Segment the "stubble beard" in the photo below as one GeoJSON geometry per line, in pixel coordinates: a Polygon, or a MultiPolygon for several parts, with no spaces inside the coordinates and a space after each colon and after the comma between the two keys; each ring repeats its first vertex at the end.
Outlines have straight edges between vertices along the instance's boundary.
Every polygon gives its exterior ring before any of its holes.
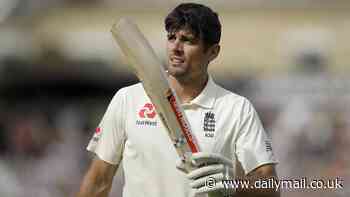
{"type": "Polygon", "coordinates": [[[167,72],[167,73],[173,77],[178,81],[180,82],[184,82],[186,83],[190,81],[188,74],[188,69],[187,67],[182,65],[176,66],[170,65],[171,64],[169,61],[169,67],[168,65],[167,72]]]}

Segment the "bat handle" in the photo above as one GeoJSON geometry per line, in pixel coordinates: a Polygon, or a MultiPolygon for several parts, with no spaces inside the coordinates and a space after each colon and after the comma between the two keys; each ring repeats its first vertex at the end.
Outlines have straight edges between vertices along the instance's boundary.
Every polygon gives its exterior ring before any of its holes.
{"type": "Polygon", "coordinates": [[[194,170],[195,168],[196,167],[192,165],[191,156],[192,153],[188,152],[184,153],[186,154],[183,154],[182,158],[181,158],[184,165],[184,169],[186,173],[188,173],[194,170]]]}

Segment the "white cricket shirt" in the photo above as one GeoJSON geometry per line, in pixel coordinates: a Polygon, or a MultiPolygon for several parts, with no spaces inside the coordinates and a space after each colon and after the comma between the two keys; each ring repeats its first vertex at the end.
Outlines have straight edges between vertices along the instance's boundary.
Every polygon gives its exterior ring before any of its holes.
{"type": "MultiPolygon", "coordinates": [[[[122,160],[125,179],[125,185],[123,191],[123,197],[184,197],[193,196],[193,192],[190,188],[184,173],[178,170],[175,165],[178,157],[165,129],[156,113],[140,82],[134,85],[120,89],[116,94],[109,105],[105,114],[87,148],[90,151],[94,152],[101,159],[112,164],[119,164],[122,160]]],[[[251,103],[243,97],[224,89],[216,84],[210,77],[206,86],[200,94],[190,102],[182,105],[189,121],[192,130],[198,141],[201,151],[219,153],[235,162],[239,160],[246,174],[261,165],[276,162],[272,152],[271,141],[264,130],[257,114],[251,103]]]]}

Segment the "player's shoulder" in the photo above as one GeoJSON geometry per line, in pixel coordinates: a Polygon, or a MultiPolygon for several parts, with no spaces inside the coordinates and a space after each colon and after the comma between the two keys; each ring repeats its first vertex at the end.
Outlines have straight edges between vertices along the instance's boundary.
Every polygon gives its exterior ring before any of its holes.
{"type": "Polygon", "coordinates": [[[137,84],[133,84],[131,85],[125,86],[116,91],[113,97],[114,99],[127,98],[129,96],[130,96],[136,92],[144,91],[143,90],[143,88],[141,83],[135,83],[137,84]]]}
{"type": "Polygon", "coordinates": [[[239,94],[225,88],[218,84],[215,84],[217,89],[217,102],[222,103],[228,106],[229,106],[233,105],[235,108],[239,108],[243,109],[250,110],[250,108],[253,108],[252,104],[249,99],[239,94]]]}
{"type": "Polygon", "coordinates": [[[237,93],[227,89],[216,83],[215,82],[215,86],[217,90],[217,99],[222,100],[224,100],[228,102],[247,102],[248,100],[247,98],[237,93]]]}
{"type": "Polygon", "coordinates": [[[142,84],[143,83],[138,82],[140,83],[137,83],[130,85],[124,87],[119,90],[118,92],[120,92],[124,94],[129,94],[137,92],[135,93],[137,93],[141,91],[144,91],[142,84]]]}
{"type": "Polygon", "coordinates": [[[139,82],[139,83],[134,84],[126,86],[125,86],[117,91],[115,95],[115,97],[123,97],[123,99],[128,100],[139,100],[142,98],[147,98],[147,96],[143,87],[142,83],[139,82]]]}
{"type": "Polygon", "coordinates": [[[131,85],[125,86],[119,89],[114,95],[111,101],[112,105],[114,102],[114,104],[118,103],[123,105],[133,103],[136,99],[136,101],[140,100],[140,101],[145,97],[145,93],[143,87],[141,83],[137,83],[131,85]]]}

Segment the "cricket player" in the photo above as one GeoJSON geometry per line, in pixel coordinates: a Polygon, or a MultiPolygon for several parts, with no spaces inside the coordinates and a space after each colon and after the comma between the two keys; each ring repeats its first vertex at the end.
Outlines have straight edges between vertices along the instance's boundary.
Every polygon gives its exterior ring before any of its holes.
{"type": "Polygon", "coordinates": [[[277,179],[274,166],[276,162],[272,152],[271,142],[260,121],[256,111],[248,100],[217,85],[208,73],[208,65],[219,55],[220,47],[221,25],[217,14],[209,8],[203,5],[192,3],[182,3],[170,12],[165,19],[165,28],[168,34],[167,39],[168,71],[170,83],[179,97],[192,129],[202,152],[192,154],[190,158],[195,170],[188,173],[184,173],[183,163],[179,158],[171,141],[153,106],[140,83],[120,89],[113,98],[87,148],[90,151],[94,152],[96,156],[83,180],[78,197],[107,197],[112,186],[113,177],[122,161],[125,178],[125,184],[123,190],[123,197],[183,197],[206,196],[214,197],[225,196],[279,196],[279,192],[275,192],[274,188],[254,188],[254,180],[273,178],[277,179]],[[246,188],[242,186],[237,187],[225,185],[221,180],[233,180],[239,177],[249,180],[252,187],[246,188]]]}

